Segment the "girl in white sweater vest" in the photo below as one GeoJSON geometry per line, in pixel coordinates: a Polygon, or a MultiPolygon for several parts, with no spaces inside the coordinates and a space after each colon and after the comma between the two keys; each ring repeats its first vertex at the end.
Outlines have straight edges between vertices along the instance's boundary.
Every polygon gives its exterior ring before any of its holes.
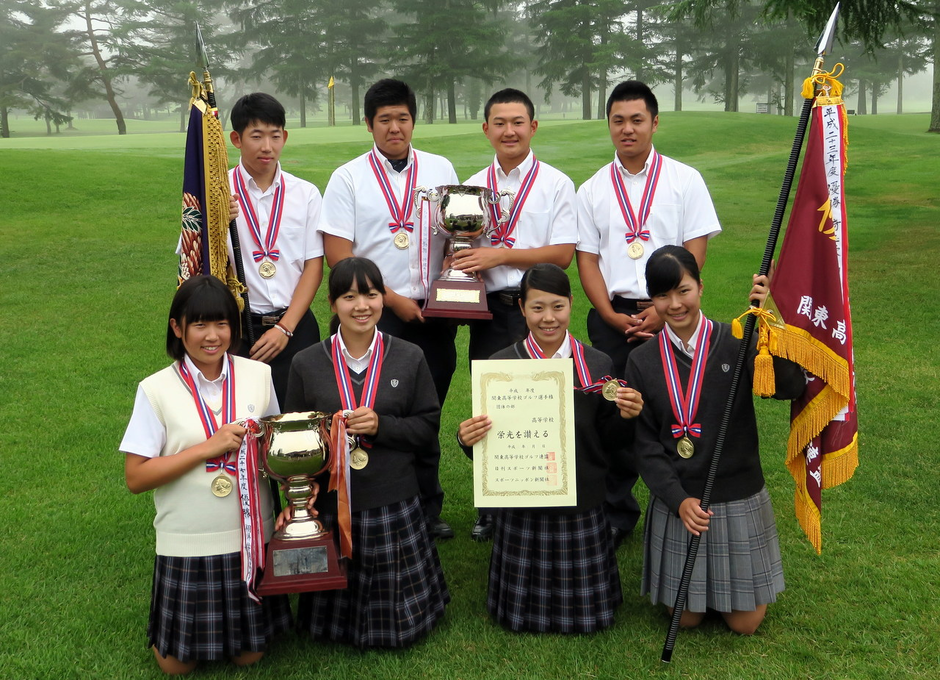
{"type": "MultiPolygon", "coordinates": [[[[156,556],[148,634],[149,644],[161,669],[170,675],[193,671],[198,661],[230,659],[239,666],[258,662],[274,634],[291,627],[290,609],[286,596],[266,597],[261,604],[251,600],[241,577],[241,520],[235,463],[237,451],[247,431],[237,421],[279,413],[268,365],[228,354],[237,338],[239,315],[233,295],[217,278],[206,276],[190,277],[178,290],[170,307],[166,347],[173,364],[140,382],[133,413],[120,448],[124,454],[127,487],[134,493],[154,490],[156,542],[156,556]]],[[[265,540],[269,539],[273,523],[270,489],[260,484],[265,540]]]]}

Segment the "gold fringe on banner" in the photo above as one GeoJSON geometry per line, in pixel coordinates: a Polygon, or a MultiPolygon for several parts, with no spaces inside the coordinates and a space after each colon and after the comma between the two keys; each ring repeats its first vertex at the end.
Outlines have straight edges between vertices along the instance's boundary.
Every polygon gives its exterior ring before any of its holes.
{"type": "MultiPolygon", "coordinates": [[[[796,481],[796,487],[794,497],[795,513],[801,528],[813,546],[817,554],[821,554],[821,516],[820,511],[809,494],[805,482],[805,468],[801,459],[795,456],[792,461],[788,461],[787,467],[796,481]]],[[[822,469],[823,489],[829,489],[850,479],[858,465],[858,441],[856,433],[849,445],[843,449],[825,454],[822,461],[822,469]]]]}

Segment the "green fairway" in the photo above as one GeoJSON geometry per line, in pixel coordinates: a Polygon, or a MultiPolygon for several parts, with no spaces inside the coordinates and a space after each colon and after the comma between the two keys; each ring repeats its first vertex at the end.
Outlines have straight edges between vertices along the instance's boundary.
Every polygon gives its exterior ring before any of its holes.
{"type": "MultiPolygon", "coordinates": [[[[765,474],[776,512],[787,586],[755,637],[738,637],[714,620],[679,636],[671,666],[658,661],[669,619],[638,595],[643,536],[630,537],[618,552],[625,599],[613,628],[594,636],[512,635],[492,622],[484,609],[490,545],[468,540],[473,521],[471,465],[453,441],[456,423],[470,414],[468,370],[462,359],[444,410],[442,484],[447,495],[444,513],[458,537],[439,546],[452,600],[442,624],[427,640],[404,652],[362,652],[287,635],[257,667],[241,671],[228,664],[208,664],[196,672],[202,677],[249,678],[733,678],[893,679],[937,677],[940,672],[940,554],[934,532],[940,523],[936,414],[940,367],[937,285],[940,136],[926,134],[928,115],[851,117],[846,183],[860,432],[860,467],[849,483],[824,493],[822,557],[802,537],[792,510],[793,482],[783,465],[789,409],[785,403],[758,402],[765,474]]],[[[145,643],[153,560],[153,505],[150,494],[130,495],[123,482],[123,455],[116,451],[129,418],[138,381],[169,363],[163,352],[167,311],[175,288],[184,136],[171,131],[116,136],[111,121],[96,134],[1,139],[0,283],[2,364],[0,384],[0,678],[151,678],[161,676],[145,643]]],[[[656,149],[702,170],[725,231],[709,245],[703,310],[724,322],[741,313],[762,253],[797,119],[749,114],[668,112],[661,115],[656,149]]],[[[372,146],[365,126],[291,128],[283,166],[323,189],[334,168],[372,146]]],[[[551,121],[541,126],[533,142],[537,155],[581,183],[614,156],[604,122],[551,121]]],[[[417,125],[415,145],[452,159],[462,180],[491,161],[492,152],[476,123],[417,125]]],[[[572,332],[584,341],[588,305],[571,267],[576,290],[572,332]]],[[[313,307],[324,333],[328,316],[322,288],[313,307]]],[[[458,336],[465,358],[467,331],[458,336]]]]}

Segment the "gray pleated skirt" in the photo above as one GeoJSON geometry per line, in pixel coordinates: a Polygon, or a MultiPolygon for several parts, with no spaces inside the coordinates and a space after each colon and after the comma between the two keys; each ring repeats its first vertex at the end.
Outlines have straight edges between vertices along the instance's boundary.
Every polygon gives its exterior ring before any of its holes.
{"type": "MultiPolygon", "coordinates": [[[[707,531],[702,534],[685,609],[691,612],[705,612],[707,608],[721,612],[752,611],[760,605],[775,602],[777,593],[784,591],[784,580],[777,532],[769,494],[764,486],[756,495],[740,500],[710,505],[713,514],[707,531]]],[[[651,602],[674,606],[691,536],[678,516],[670,512],[663,501],[654,496],[650,500],[645,527],[644,558],[641,594],[649,594],[651,602]]]]}

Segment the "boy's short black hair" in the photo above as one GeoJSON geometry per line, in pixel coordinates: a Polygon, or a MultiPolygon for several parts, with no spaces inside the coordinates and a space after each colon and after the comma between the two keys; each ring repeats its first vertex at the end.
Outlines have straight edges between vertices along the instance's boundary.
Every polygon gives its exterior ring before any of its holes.
{"type": "Polygon", "coordinates": [[[643,100],[652,118],[655,118],[658,114],[658,102],[656,97],[648,85],[640,81],[632,80],[621,82],[616,86],[611,93],[607,101],[606,108],[606,114],[609,122],[611,108],[614,103],[620,101],[624,101],[643,100]]]}
{"type": "Polygon", "coordinates": [[[408,84],[400,80],[387,78],[380,80],[371,86],[367,91],[364,97],[364,116],[370,126],[379,108],[386,106],[406,105],[414,122],[416,118],[417,105],[415,93],[408,84]]]}
{"type": "Polygon", "coordinates": [[[256,121],[284,129],[286,128],[286,116],[284,107],[271,95],[260,92],[256,92],[242,96],[232,108],[230,116],[231,124],[234,131],[241,135],[252,121],[256,121]]]}
{"type": "Polygon", "coordinates": [[[506,88],[495,93],[489,98],[484,107],[484,120],[488,122],[491,108],[493,104],[517,103],[521,103],[525,105],[531,122],[535,120],[535,112],[533,102],[525,93],[520,90],[512,88],[506,88]]]}
{"type": "MultiPolygon", "coordinates": [[[[187,279],[178,289],[172,301],[169,313],[169,319],[175,319],[178,326],[185,330],[185,326],[190,323],[204,321],[228,321],[232,332],[232,338],[229,352],[237,352],[239,344],[239,328],[240,316],[234,295],[220,280],[213,276],[198,275],[187,279]]],[[[167,329],[166,352],[172,360],[182,361],[186,354],[182,339],[177,337],[168,321],[167,329]]]]}

